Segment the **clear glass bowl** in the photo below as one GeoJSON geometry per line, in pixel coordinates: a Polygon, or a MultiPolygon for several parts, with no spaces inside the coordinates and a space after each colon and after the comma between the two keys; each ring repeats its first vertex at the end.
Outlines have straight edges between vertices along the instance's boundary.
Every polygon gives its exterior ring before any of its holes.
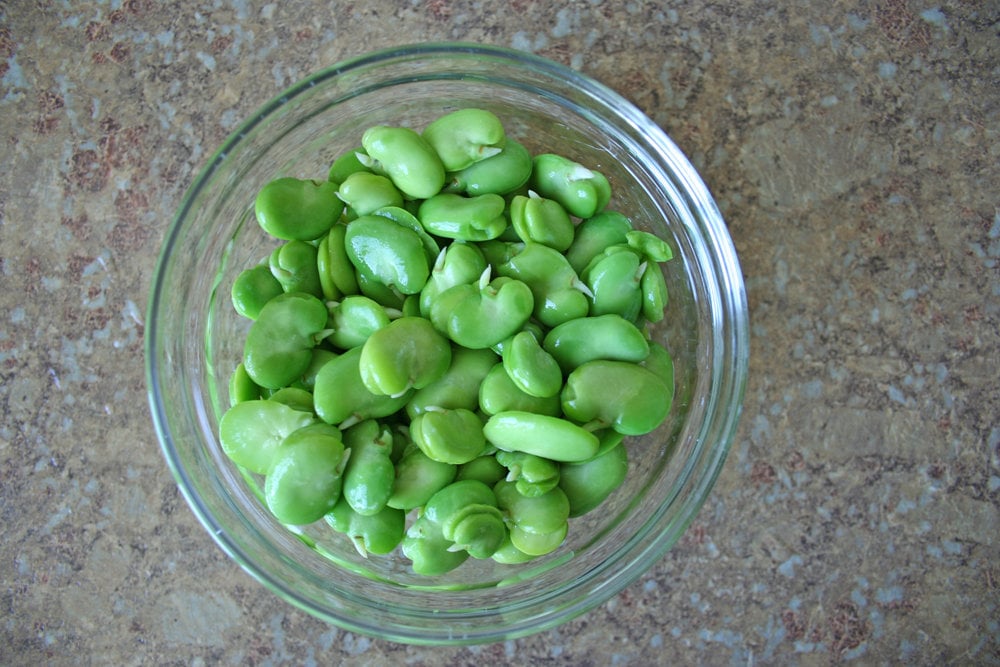
{"type": "Polygon", "coordinates": [[[554,627],[608,600],[644,573],[679,539],[707,497],[728,452],[740,412],[748,361],[747,307],[740,267],[721,215],[697,172],[663,131],[621,96],[581,74],[547,60],[511,50],[463,44],[425,44],[378,52],[338,64],[298,83],[247,120],[225,141],[194,181],[166,235],[152,286],[145,334],[149,402],[165,457],[190,507],[217,543],[253,577],[295,606],[346,629],[391,640],[415,643],[477,643],[507,639],[554,627]],[[666,238],[676,254],[664,267],[670,293],[669,316],[653,333],[672,353],[676,367],[676,396],[668,421],[655,433],[628,441],[630,469],[626,482],[598,509],[572,521],[567,542],[553,554],[519,567],[471,560],[450,574],[430,578],[413,574],[403,556],[361,558],[352,545],[321,522],[294,532],[276,522],[260,501],[254,479],[245,478],[222,453],[216,436],[218,420],[228,404],[227,379],[241,356],[247,323],[233,311],[228,294],[235,275],[268,255],[275,242],[262,233],[253,216],[254,195],[265,182],[280,175],[322,178],[335,156],[358,147],[363,129],[378,123],[420,127],[449,110],[469,106],[490,109],[532,152],[555,151],[605,173],[614,187],[611,207],[627,214],[636,226],[666,238]]]}

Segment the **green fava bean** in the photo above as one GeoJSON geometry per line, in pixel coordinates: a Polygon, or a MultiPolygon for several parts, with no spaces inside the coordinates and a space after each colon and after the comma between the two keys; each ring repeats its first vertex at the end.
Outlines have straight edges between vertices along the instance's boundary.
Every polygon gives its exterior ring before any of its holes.
{"type": "Polygon", "coordinates": [[[562,464],[560,473],[559,486],[568,498],[571,518],[583,515],[597,507],[621,485],[627,475],[628,469],[627,449],[623,444],[619,444],[587,461],[575,464],[562,464]]]}
{"type": "Polygon", "coordinates": [[[545,336],[542,347],[553,356],[562,370],[567,373],[586,362],[598,359],[606,359],[639,362],[649,355],[649,344],[641,331],[631,322],[616,314],[607,314],[571,320],[551,329],[545,336]]]}
{"type": "Polygon", "coordinates": [[[388,506],[373,515],[362,515],[354,510],[343,495],[336,505],[324,518],[333,530],[346,535],[351,541],[360,555],[366,558],[369,553],[384,555],[392,552],[400,543],[405,532],[405,512],[388,506]]]}
{"type": "Polygon", "coordinates": [[[568,521],[555,531],[544,533],[532,532],[518,526],[510,527],[510,538],[512,545],[520,551],[532,556],[540,556],[553,552],[564,542],[568,532],[568,521]]]}
{"type": "Polygon", "coordinates": [[[481,109],[465,108],[441,116],[428,124],[422,133],[423,137],[437,153],[447,171],[457,171],[500,153],[505,141],[505,133],[501,121],[491,112],[481,109]]]}
{"type": "Polygon", "coordinates": [[[373,213],[377,209],[388,206],[401,206],[403,202],[403,196],[390,179],[382,175],[361,171],[349,175],[340,185],[337,191],[337,196],[343,201],[355,218],[373,213]]]}
{"type": "Polygon", "coordinates": [[[582,221],[576,228],[573,242],[566,252],[567,259],[573,268],[580,274],[595,257],[601,254],[610,246],[627,243],[627,235],[632,229],[632,225],[627,217],[616,211],[606,210],[582,221]]]}
{"type": "Polygon", "coordinates": [[[445,574],[457,568],[469,558],[469,553],[461,549],[453,550],[454,542],[444,537],[442,526],[427,519],[425,515],[421,515],[407,530],[401,543],[401,552],[411,560],[413,572],[421,575],[430,576],[445,574]]]}
{"type": "Polygon", "coordinates": [[[326,335],[327,311],[325,304],[314,296],[302,293],[287,293],[274,298],[266,304],[248,332],[244,347],[244,366],[251,379],[258,385],[265,388],[276,389],[292,384],[311,364],[313,347],[326,335]]]}
{"type": "Polygon", "coordinates": [[[576,162],[562,156],[551,154],[541,154],[533,157],[533,172],[530,181],[531,188],[544,197],[556,200],[571,214],[579,218],[589,218],[603,210],[610,200],[611,189],[607,179],[599,172],[591,170],[576,162]]]}
{"type": "Polygon", "coordinates": [[[311,294],[317,297],[323,297],[323,292],[318,267],[318,251],[316,246],[303,241],[293,240],[276,247],[269,257],[269,268],[273,276],[281,285],[285,292],[301,292],[311,294]]]}
{"type": "Polygon", "coordinates": [[[420,294],[420,312],[425,316],[429,315],[431,304],[436,297],[446,290],[457,285],[471,283],[478,279],[487,268],[487,263],[482,253],[476,245],[456,241],[440,251],[435,261],[427,283],[420,294]]]}
{"type": "Polygon", "coordinates": [[[394,286],[387,286],[378,279],[367,272],[358,270],[357,277],[360,293],[389,309],[401,311],[408,295],[404,295],[394,286]]]}
{"type": "Polygon", "coordinates": [[[450,183],[445,190],[451,192],[463,192],[469,195],[494,194],[505,195],[516,191],[526,184],[532,172],[532,157],[525,147],[520,143],[508,138],[501,152],[454,173],[450,174],[450,183]]]}
{"type": "Polygon", "coordinates": [[[286,436],[303,427],[316,423],[312,414],[299,411],[281,403],[262,399],[253,399],[238,403],[224,413],[219,424],[219,439],[222,450],[235,464],[255,473],[266,474],[274,459],[276,450],[286,436]]]}
{"type": "Polygon", "coordinates": [[[395,477],[395,469],[391,459],[393,440],[391,431],[374,420],[365,420],[351,427],[344,432],[344,445],[351,450],[344,470],[342,493],[353,510],[362,515],[370,515],[378,513],[385,507],[392,493],[395,477]]]}
{"type": "Polygon", "coordinates": [[[336,223],[331,227],[330,231],[321,241],[317,250],[317,266],[321,285],[325,299],[333,301],[338,300],[344,296],[357,294],[359,289],[354,266],[351,262],[346,251],[345,242],[347,226],[341,223],[336,223]]]}
{"type": "Polygon", "coordinates": [[[481,482],[492,488],[493,485],[507,476],[508,471],[491,452],[480,456],[468,462],[458,466],[455,481],[473,479],[481,482]]]}
{"type": "Polygon", "coordinates": [[[495,458],[497,462],[506,468],[507,473],[503,478],[509,482],[514,482],[517,491],[520,495],[531,497],[541,495],[546,493],[559,484],[560,476],[560,464],[545,458],[522,452],[510,452],[501,450],[496,452],[495,458]]]}
{"type": "Polygon", "coordinates": [[[654,341],[650,343],[650,353],[640,364],[658,376],[668,388],[674,388],[674,365],[672,357],[664,346],[654,341]]]}
{"type": "Polygon", "coordinates": [[[235,310],[242,316],[252,320],[256,319],[264,305],[271,299],[284,292],[282,285],[272,274],[269,266],[262,264],[241,272],[234,281],[231,291],[231,299],[235,310]]]}
{"type": "Polygon", "coordinates": [[[370,170],[359,157],[359,153],[363,154],[364,148],[360,146],[355,149],[344,153],[337,157],[332,164],[328,172],[328,180],[337,184],[343,183],[351,174],[359,172],[370,172],[370,170]]]}
{"type": "Polygon", "coordinates": [[[441,193],[425,200],[420,204],[417,216],[424,228],[430,233],[440,237],[474,242],[495,239],[508,227],[508,221],[504,213],[507,202],[498,194],[486,194],[470,197],[449,193],[441,193]]]}
{"type": "Polygon", "coordinates": [[[494,415],[505,412],[514,411],[531,412],[555,417],[561,415],[561,404],[559,395],[546,398],[532,396],[522,391],[511,379],[502,363],[497,363],[484,379],[480,387],[479,394],[480,409],[487,415],[494,415]]]}
{"type": "Polygon", "coordinates": [[[510,205],[510,213],[511,223],[522,241],[540,243],[561,252],[567,251],[574,239],[575,228],[566,210],[556,201],[540,197],[532,192],[527,196],[517,195],[512,198],[510,205]]]}
{"type": "Polygon", "coordinates": [[[532,313],[534,306],[534,297],[529,287],[520,281],[502,277],[489,281],[490,268],[486,268],[477,284],[460,285],[450,288],[438,296],[431,304],[429,316],[434,326],[459,345],[474,349],[488,348],[507,338],[523,327],[532,313]]]}
{"type": "Polygon", "coordinates": [[[418,317],[401,317],[373,333],[362,347],[359,365],[362,381],[371,393],[393,396],[399,396],[428,385],[443,376],[451,363],[451,346],[447,339],[437,332],[428,320],[418,317]]]}
{"type": "Polygon", "coordinates": [[[655,235],[648,232],[634,230],[626,233],[626,243],[630,247],[652,262],[664,262],[670,260],[673,255],[672,251],[667,243],[655,235]]]}
{"type": "Polygon", "coordinates": [[[522,411],[509,411],[495,414],[486,422],[483,430],[487,440],[499,449],[507,451],[520,451],[557,461],[581,461],[591,458],[599,448],[599,439],[592,433],[566,419],[522,411]]]}
{"type": "Polygon", "coordinates": [[[436,461],[459,465],[471,461],[482,454],[486,448],[482,421],[474,412],[462,408],[451,410],[437,408],[422,413],[412,420],[410,426],[410,434],[413,441],[428,457],[436,461]]]}
{"type": "Polygon", "coordinates": [[[416,294],[422,289],[428,278],[430,269],[421,239],[416,232],[403,226],[384,216],[370,215],[360,217],[348,224],[345,239],[345,249],[350,260],[360,273],[366,274],[387,287],[398,289],[401,294],[416,294]]]}
{"type": "Polygon", "coordinates": [[[586,294],[587,288],[562,254],[554,249],[539,243],[526,243],[522,250],[497,268],[500,274],[523,281],[532,291],[534,298],[533,315],[545,326],[551,327],[587,314],[590,307],[586,294]]]}
{"type": "Polygon", "coordinates": [[[626,435],[641,435],[652,431],[664,421],[670,409],[673,391],[653,372],[635,363],[605,360],[586,362],[569,374],[561,395],[563,410],[568,418],[581,422],[594,423],[611,428],[626,435]]]}
{"type": "Polygon", "coordinates": [[[413,199],[426,199],[435,195],[442,189],[445,181],[445,170],[440,158],[431,146],[418,134],[412,129],[403,127],[375,126],[366,130],[362,137],[362,143],[366,153],[376,164],[375,169],[385,173],[399,190],[407,197],[413,199]]]}
{"type": "Polygon", "coordinates": [[[442,536],[453,543],[449,550],[464,550],[477,559],[489,558],[501,544],[507,531],[493,490],[481,482],[474,480],[465,480],[452,483],[435,493],[428,501],[421,517],[441,526],[442,536]]]}
{"type": "Polygon", "coordinates": [[[451,365],[443,376],[434,382],[418,390],[407,404],[406,409],[408,416],[412,419],[432,408],[477,410],[479,403],[479,391],[484,379],[497,362],[497,356],[489,349],[480,349],[476,350],[455,346],[452,351],[451,365]]]}
{"type": "Polygon", "coordinates": [[[315,412],[324,422],[347,428],[354,423],[365,419],[386,417],[395,413],[404,407],[411,394],[407,392],[399,396],[391,396],[374,394],[368,390],[362,380],[359,365],[363,347],[356,347],[327,362],[317,373],[313,395],[315,412]]]}
{"type": "Polygon", "coordinates": [[[599,315],[614,313],[628,320],[635,320],[641,312],[642,300],[641,279],[646,267],[638,254],[630,249],[617,250],[614,245],[602,255],[594,259],[584,273],[584,279],[591,293],[590,315],[599,315]]]}
{"type": "Polygon", "coordinates": [[[480,250],[487,263],[495,267],[505,264],[524,249],[525,244],[519,240],[513,241],[495,239],[476,243],[476,247],[480,250]]]}
{"type": "Polygon", "coordinates": [[[389,325],[391,321],[390,315],[381,304],[365,296],[357,295],[347,297],[329,309],[329,325],[333,332],[326,339],[338,348],[347,350],[364,344],[374,332],[389,325]]]}
{"type": "Polygon", "coordinates": [[[668,300],[667,286],[659,264],[650,261],[647,262],[640,281],[642,296],[642,302],[641,309],[643,317],[650,322],[660,322],[665,316],[665,311],[668,300]]]}
{"type": "Polygon", "coordinates": [[[257,385],[253,381],[247,373],[244,365],[241,361],[236,367],[230,377],[228,388],[230,407],[238,403],[261,398],[261,388],[257,385]]]}
{"type": "Polygon", "coordinates": [[[528,562],[536,558],[536,556],[527,554],[521,551],[514,546],[511,539],[509,530],[504,541],[491,558],[497,563],[506,564],[520,564],[528,562]]]}
{"type": "Polygon", "coordinates": [[[556,396],[562,388],[563,378],[561,369],[555,358],[540,346],[535,335],[528,331],[521,331],[503,346],[502,361],[504,368],[516,386],[529,395],[541,398],[556,396]]]}
{"type": "Polygon", "coordinates": [[[312,354],[312,358],[309,365],[300,377],[290,386],[301,388],[311,393],[314,388],[316,375],[326,362],[338,355],[334,352],[321,346],[313,349],[312,354]]]}
{"type": "Polygon", "coordinates": [[[300,429],[288,435],[275,452],[275,457],[266,475],[264,489],[265,500],[268,507],[277,519],[283,523],[297,525],[309,524],[320,519],[333,509],[340,497],[344,459],[344,448],[338,429],[324,425],[317,425],[300,429]]]}
{"type": "Polygon", "coordinates": [[[371,214],[389,218],[401,226],[412,230],[419,236],[424,246],[425,254],[430,266],[435,262],[441,250],[439,245],[435,239],[427,233],[415,215],[401,206],[386,206],[376,210],[371,214]]]}
{"type": "Polygon", "coordinates": [[[284,240],[312,241],[324,235],[340,216],[343,210],[343,203],[336,197],[337,185],[328,181],[305,180],[289,177],[271,180],[259,191],[255,201],[255,215],[261,227],[272,236],[284,240]]]}
{"type": "Polygon", "coordinates": [[[433,494],[453,481],[457,473],[457,465],[436,461],[430,458],[415,445],[405,452],[396,465],[396,476],[392,493],[387,503],[391,507],[408,511],[425,505],[433,494]]]}
{"type": "Polygon", "coordinates": [[[313,414],[313,400],[311,392],[300,387],[289,386],[280,389],[271,394],[268,398],[268,400],[281,403],[297,410],[313,414]]]}
{"type": "Polygon", "coordinates": [[[557,485],[542,494],[528,496],[520,493],[515,482],[504,480],[497,483],[493,488],[497,504],[508,517],[510,525],[532,533],[543,534],[560,531],[566,526],[570,511],[569,501],[564,492],[557,485]]]}

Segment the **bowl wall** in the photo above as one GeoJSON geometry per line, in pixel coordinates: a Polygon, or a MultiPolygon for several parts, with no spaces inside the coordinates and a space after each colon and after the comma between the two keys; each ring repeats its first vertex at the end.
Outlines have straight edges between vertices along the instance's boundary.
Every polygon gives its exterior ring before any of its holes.
{"type": "Polygon", "coordinates": [[[747,344],[745,294],[737,260],[719,212],[692,166],[662,131],[619,95],[562,66],[521,53],[469,45],[424,45],[377,53],[332,67],[293,87],[241,126],[215,155],[191,187],[165,241],[155,277],[147,323],[147,368],[151,407],[166,458],[189,504],[219,545],[255,577],[294,605],[347,629],[400,641],[427,643],[474,643],[513,637],[552,627],[601,603],[633,581],[675,543],[703,503],[727,454],[739,411],[746,374],[747,344]],[[572,521],[567,543],[553,554],[519,567],[472,560],[441,578],[413,575],[402,556],[364,558],[321,522],[295,533],[275,521],[260,501],[255,484],[232,465],[220,449],[216,435],[219,418],[228,405],[227,379],[240,359],[248,323],[232,309],[228,292],[238,272],[265,259],[277,242],[262,232],[253,216],[253,198],[264,183],[280,175],[323,179],[334,157],[358,147],[363,130],[377,123],[421,128],[447,111],[469,106],[493,110],[510,134],[534,152],[558,152],[606,174],[613,188],[612,208],[629,215],[634,225],[668,240],[675,257],[663,267],[670,295],[668,318],[652,333],[675,357],[675,401],[667,422],[654,433],[627,441],[631,469],[625,483],[599,509],[572,521]]]}

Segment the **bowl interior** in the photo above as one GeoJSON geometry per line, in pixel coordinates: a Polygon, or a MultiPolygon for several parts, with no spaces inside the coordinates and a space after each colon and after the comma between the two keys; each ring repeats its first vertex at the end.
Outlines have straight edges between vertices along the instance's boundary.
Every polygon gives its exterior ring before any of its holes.
{"type": "Polygon", "coordinates": [[[147,324],[151,400],[166,456],[190,504],[220,545],[257,578],[297,606],[350,629],[406,641],[457,642],[485,641],[543,629],[599,604],[633,580],[677,540],[701,504],[726,454],[745,368],[725,333],[744,308],[738,267],[713,204],[682,154],[633,108],[608,90],[556,65],[503,51],[449,49],[443,52],[421,51],[363,59],[322,72],[285,93],[234,133],[192,187],[164,246],[147,324]],[[227,379],[240,359],[248,323],[233,311],[228,292],[239,271],[265,260],[276,243],[257,226],[252,209],[257,189],[274,177],[324,178],[334,158],[359,146],[362,132],[376,123],[420,128],[445,112],[464,107],[486,108],[500,117],[509,133],[533,152],[558,152],[606,174],[613,187],[612,207],[630,217],[634,225],[668,240],[675,257],[663,267],[671,299],[667,319],[653,329],[653,336],[671,352],[675,363],[675,399],[668,421],[653,434],[627,440],[630,468],[626,482],[600,508],[572,521],[566,543],[554,553],[518,567],[471,559],[456,571],[437,577],[414,575],[402,555],[361,557],[349,542],[321,523],[293,531],[277,523],[260,502],[256,480],[244,476],[223,454],[216,439],[218,420],[229,404],[227,379]],[[735,374],[735,388],[719,388],[722,373],[735,374]],[[727,424],[712,422],[723,411],[727,424]]]}

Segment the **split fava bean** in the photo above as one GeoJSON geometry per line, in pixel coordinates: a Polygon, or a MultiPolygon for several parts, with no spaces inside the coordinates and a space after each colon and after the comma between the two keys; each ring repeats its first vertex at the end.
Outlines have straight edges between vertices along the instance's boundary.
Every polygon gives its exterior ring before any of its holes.
{"type": "Polygon", "coordinates": [[[607,209],[611,190],[604,175],[558,154],[531,155],[522,144],[507,135],[493,113],[472,109],[447,115],[420,131],[380,125],[365,131],[360,147],[336,158],[324,182],[282,179],[259,193],[261,227],[283,241],[267,261],[232,285],[233,308],[252,321],[243,360],[230,376],[230,407],[220,424],[220,442],[236,464],[264,477],[265,499],[278,519],[287,523],[325,519],[364,555],[402,549],[418,574],[444,574],[471,556],[516,564],[552,552],[566,539],[569,517],[591,510],[619,485],[627,464],[622,437],[662,423],[673,387],[672,362],[666,349],[647,340],[644,323],[660,321],[668,299],[660,263],[670,258],[669,245],[635,228],[623,214],[607,209]],[[268,475],[284,442],[298,430],[327,429],[342,449],[337,468],[329,449],[315,445],[316,475],[301,464],[310,448],[288,455],[287,471],[268,475]],[[631,405],[601,400],[634,383],[647,390],[631,405]],[[337,215],[322,220],[316,200],[330,199],[337,215]],[[274,354],[264,354],[262,340],[274,343],[274,354]],[[466,482],[478,484],[474,491],[458,493],[466,482]],[[309,299],[309,306],[281,304],[309,299]],[[596,364],[621,363],[613,371],[596,364]]]}

